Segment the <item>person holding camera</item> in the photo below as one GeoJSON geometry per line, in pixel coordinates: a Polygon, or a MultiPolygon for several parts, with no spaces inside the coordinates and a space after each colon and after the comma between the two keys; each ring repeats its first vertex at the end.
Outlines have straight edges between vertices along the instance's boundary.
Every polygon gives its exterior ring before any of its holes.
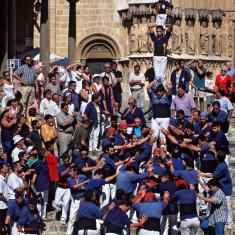
{"type": "Polygon", "coordinates": [[[195,91],[194,95],[194,99],[196,103],[197,107],[198,105],[198,101],[199,99],[200,110],[203,111],[204,111],[204,91],[201,90],[205,90],[205,85],[206,69],[204,66],[203,60],[199,59],[200,60],[192,60],[187,63],[190,67],[189,67],[193,72],[194,73],[193,82],[195,91]]]}

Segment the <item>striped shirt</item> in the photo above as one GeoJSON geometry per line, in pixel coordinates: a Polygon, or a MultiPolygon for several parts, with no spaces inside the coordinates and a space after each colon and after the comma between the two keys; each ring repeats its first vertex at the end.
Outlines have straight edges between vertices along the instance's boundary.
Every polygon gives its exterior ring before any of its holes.
{"type": "Polygon", "coordinates": [[[16,74],[20,76],[25,83],[29,86],[33,86],[35,83],[35,71],[33,67],[34,66],[30,67],[26,64],[25,64],[21,66],[17,69],[16,74]]]}
{"type": "Polygon", "coordinates": [[[227,222],[228,214],[228,209],[227,204],[226,197],[222,190],[219,187],[216,192],[211,197],[214,201],[211,206],[209,220],[209,225],[213,226],[214,225],[219,222],[223,222],[225,223],[227,222]]]}

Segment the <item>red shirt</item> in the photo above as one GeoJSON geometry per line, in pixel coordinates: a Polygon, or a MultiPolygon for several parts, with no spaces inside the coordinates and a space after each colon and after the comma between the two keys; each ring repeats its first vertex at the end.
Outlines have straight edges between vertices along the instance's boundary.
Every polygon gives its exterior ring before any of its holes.
{"type": "Polygon", "coordinates": [[[231,89],[232,87],[231,92],[234,93],[235,93],[235,74],[234,74],[231,79],[231,89]]]}
{"type": "Polygon", "coordinates": [[[49,174],[50,180],[51,181],[55,182],[58,181],[59,178],[58,173],[58,158],[53,155],[52,153],[48,152],[46,158],[47,165],[49,170],[49,174]]]}
{"type": "Polygon", "coordinates": [[[226,95],[228,92],[228,87],[230,86],[231,80],[230,76],[226,75],[223,79],[221,75],[217,75],[216,77],[215,84],[218,88],[219,89],[223,90],[225,93],[226,95]]]}

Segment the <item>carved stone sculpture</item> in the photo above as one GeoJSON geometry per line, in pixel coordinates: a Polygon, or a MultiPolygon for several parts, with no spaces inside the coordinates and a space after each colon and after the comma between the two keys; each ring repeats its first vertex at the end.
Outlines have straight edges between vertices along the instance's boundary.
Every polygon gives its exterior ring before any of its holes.
{"type": "Polygon", "coordinates": [[[131,27],[130,34],[129,49],[129,50],[131,54],[136,53],[137,53],[139,48],[138,45],[138,37],[139,31],[138,26],[138,22],[136,17],[134,17],[133,20],[133,25],[131,27]]]}
{"type": "MultiPolygon", "coordinates": [[[[154,50],[154,44],[151,38],[150,37],[149,35],[148,40],[148,50],[149,52],[153,52],[154,50]]],[[[150,20],[149,27],[156,26],[156,19],[155,15],[152,15],[150,18],[150,20]]]]}
{"type": "Polygon", "coordinates": [[[220,56],[222,52],[222,37],[220,28],[218,22],[214,22],[214,27],[212,33],[213,44],[212,48],[213,50],[213,54],[217,56],[220,56]]]}
{"type": "Polygon", "coordinates": [[[234,44],[233,40],[233,36],[231,35],[229,35],[228,38],[228,56],[231,57],[232,57],[233,53],[233,42],[234,44]]]}
{"type": "Polygon", "coordinates": [[[144,53],[148,52],[148,26],[147,19],[144,15],[144,17],[142,17],[142,21],[139,27],[139,51],[143,53],[144,53]]]}
{"type": "Polygon", "coordinates": [[[193,24],[194,23],[190,20],[188,20],[187,23],[185,35],[186,45],[186,52],[189,54],[194,54],[195,50],[195,34],[193,24]]]}
{"type": "Polygon", "coordinates": [[[206,21],[203,21],[201,25],[200,32],[200,44],[201,54],[208,54],[209,48],[209,31],[207,26],[208,26],[206,21]]]}
{"type": "Polygon", "coordinates": [[[175,53],[179,53],[181,52],[182,36],[181,24],[180,20],[176,20],[175,24],[173,25],[172,38],[172,52],[175,53]]]}

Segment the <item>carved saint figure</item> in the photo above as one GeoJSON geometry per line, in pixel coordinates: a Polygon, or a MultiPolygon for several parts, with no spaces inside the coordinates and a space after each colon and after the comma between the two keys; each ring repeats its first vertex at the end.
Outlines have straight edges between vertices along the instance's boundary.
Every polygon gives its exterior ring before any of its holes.
{"type": "Polygon", "coordinates": [[[185,36],[186,42],[186,52],[190,54],[194,53],[195,51],[195,35],[194,31],[193,22],[190,20],[188,20],[187,23],[185,36]]]}
{"type": "Polygon", "coordinates": [[[213,51],[214,55],[220,56],[222,52],[222,37],[220,28],[218,22],[214,22],[214,27],[212,32],[213,44],[213,51]]]}
{"type": "Polygon", "coordinates": [[[233,54],[233,39],[232,35],[229,35],[228,38],[228,55],[230,58],[233,54]]]}
{"type": "Polygon", "coordinates": [[[138,45],[138,37],[139,31],[138,26],[138,22],[136,17],[134,17],[133,20],[133,25],[131,26],[130,35],[129,49],[131,54],[136,53],[137,53],[139,48],[138,45]]]}
{"type": "MultiPolygon", "coordinates": [[[[151,38],[150,37],[149,35],[148,40],[148,50],[149,52],[153,52],[154,50],[154,44],[151,38]]],[[[153,14],[150,18],[149,28],[154,27],[152,26],[156,26],[156,18],[153,14]]]]}
{"type": "Polygon", "coordinates": [[[182,31],[180,26],[181,24],[180,20],[176,20],[175,24],[173,25],[172,38],[172,52],[179,53],[181,52],[181,48],[182,36],[182,31]]]}
{"type": "Polygon", "coordinates": [[[139,27],[139,51],[142,52],[148,52],[148,28],[147,19],[146,17],[142,17],[142,21],[139,27]]]}
{"type": "Polygon", "coordinates": [[[200,42],[201,54],[208,54],[209,46],[209,31],[207,26],[208,26],[206,21],[203,21],[201,25],[200,32],[200,42]]]}

